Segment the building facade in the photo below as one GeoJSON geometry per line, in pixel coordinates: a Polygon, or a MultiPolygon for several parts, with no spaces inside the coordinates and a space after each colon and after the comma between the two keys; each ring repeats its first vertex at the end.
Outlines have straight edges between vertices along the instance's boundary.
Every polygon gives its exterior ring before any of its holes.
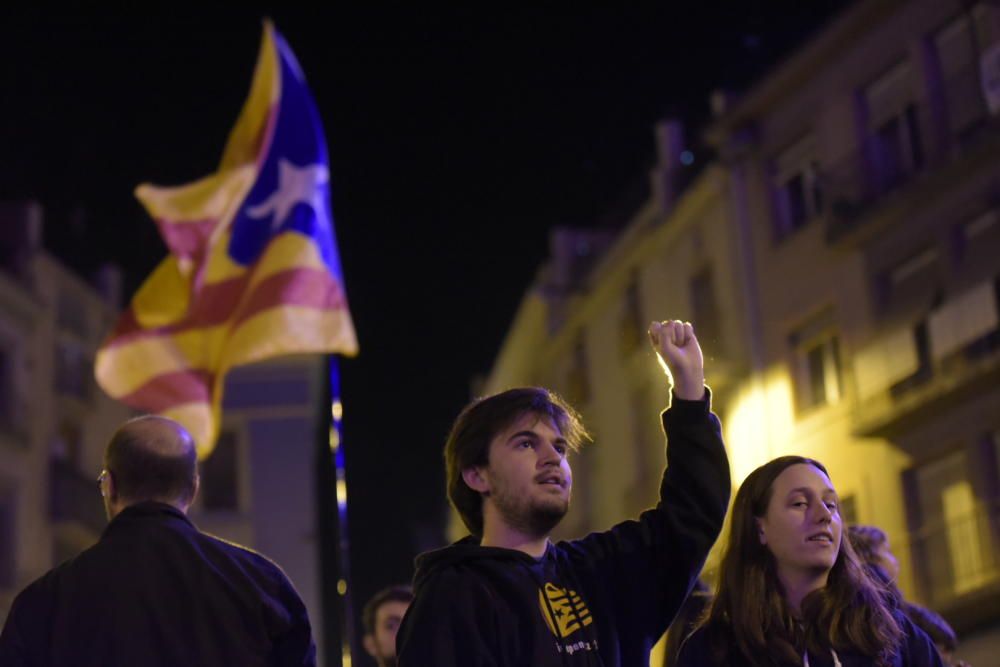
{"type": "Polygon", "coordinates": [[[27,583],[95,541],[106,522],[96,479],[102,468],[103,451],[108,435],[131,413],[101,393],[93,378],[93,359],[98,345],[117,316],[115,271],[109,269],[99,276],[100,287],[86,283],[41,248],[43,210],[35,203],[0,205],[0,369],[0,617],[4,617],[14,596],[27,583]]]}
{"type": "Polygon", "coordinates": [[[1000,446],[1000,319],[997,314],[1000,262],[1000,5],[929,0],[899,1],[859,2],[722,114],[708,133],[733,181],[733,208],[748,232],[754,297],[752,378],[737,399],[730,425],[736,480],[763,461],[785,453],[805,453],[826,463],[843,499],[845,520],[884,527],[902,566],[901,586],[907,595],[943,613],[963,637],[963,654],[973,664],[991,662],[983,647],[1000,640],[1000,564],[997,560],[998,453],[1000,446]]]}
{"type": "Polygon", "coordinates": [[[524,383],[550,385],[579,407],[596,440],[573,462],[577,492],[564,532],[575,535],[610,525],[651,503],[663,461],[654,410],[666,402],[666,387],[641,339],[649,320],[668,317],[692,320],[706,353],[706,371],[724,427],[736,485],[759,464],[782,454],[804,454],[825,462],[841,496],[844,521],[882,526],[901,564],[904,594],[941,612],[960,633],[960,655],[973,664],[992,664],[990,648],[1000,642],[1000,203],[1000,4],[993,2],[866,0],[853,5],[738,99],[719,94],[715,118],[705,135],[719,157],[682,192],[660,187],[676,156],[669,150],[669,124],[657,128],[662,149],[651,198],[625,226],[573,272],[572,249],[590,246],[588,233],[555,235],[552,258],[525,296],[483,391],[524,383]]]}
{"type": "MultiPolygon", "coordinates": [[[[41,247],[43,212],[38,204],[0,204],[0,626],[16,593],[37,577],[96,542],[107,522],[97,483],[108,438],[121,423],[137,413],[104,395],[94,380],[93,367],[96,350],[114,324],[121,310],[119,279],[113,269],[100,272],[95,286],[81,279],[41,247]]],[[[200,529],[259,551],[279,564],[295,585],[309,610],[315,637],[322,653],[322,606],[317,504],[317,441],[331,408],[322,405],[327,365],[318,355],[301,355],[234,369],[227,378],[221,435],[212,454],[200,463],[201,489],[189,515],[200,529]]]]}

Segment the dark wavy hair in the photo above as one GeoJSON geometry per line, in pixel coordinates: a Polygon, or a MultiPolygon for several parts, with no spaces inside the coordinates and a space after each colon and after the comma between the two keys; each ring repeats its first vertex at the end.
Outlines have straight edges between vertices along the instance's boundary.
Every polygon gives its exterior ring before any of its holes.
{"type": "Polygon", "coordinates": [[[389,602],[400,602],[408,604],[412,602],[414,598],[412,587],[408,585],[395,585],[382,589],[375,594],[365,605],[362,612],[362,621],[365,634],[374,635],[376,631],[376,621],[378,609],[383,605],[389,602]]]}
{"type": "Polygon", "coordinates": [[[809,464],[829,476],[824,466],[815,460],[799,456],[783,456],[760,466],[747,477],[737,493],[732,511],[729,538],[722,558],[716,596],[702,623],[719,664],[726,664],[740,657],[755,665],[801,665],[803,649],[818,654],[833,650],[860,653],[875,659],[878,664],[889,664],[897,652],[903,633],[887,600],[882,586],[869,577],[853,550],[845,533],[825,587],[806,596],[800,606],[801,620],[795,618],[785,599],[777,573],[776,562],[770,550],[760,542],[757,520],[765,516],[773,493],[773,482],[784,470],[795,464],[809,464]]]}
{"type": "Polygon", "coordinates": [[[483,529],[482,495],[466,484],[461,473],[470,466],[488,466],[489,446],[494,437],[510,426],[523,415],[531,413],[551,420],[558,427],[570,450],[577,451],[588,435],[576,411],[552,391],[543,388],[527,387],[512,389],[474,401],[463,409],[453,425],[444,449],[448,498],[472,535],[481,536],[483,529]]]}

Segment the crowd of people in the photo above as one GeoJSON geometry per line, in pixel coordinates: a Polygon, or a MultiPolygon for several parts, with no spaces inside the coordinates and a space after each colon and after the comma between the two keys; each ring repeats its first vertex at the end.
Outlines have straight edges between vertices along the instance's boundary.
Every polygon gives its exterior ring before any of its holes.
{"type": "MultiPolygon", "coordinates": [[[[516,388],[473,401],[457,418],[444,447],[448,498],[469,531],[468,538],[417,558],[413,587],[395,585],[378,593],[363,610],[364,648],[379,667],[648,665],[652,647],[671,626],[666,658],[668,666],[955,666],[956,635],[941,617],[904,599],[897,586],[898,568],[885,533],[872,526],[844,526],[836,490],[823,463],[803,456],[783,456],[761,465],[742,482],[733,502],[715,591],[699,580],[709,550],[719,537],[729,505],[731,482],[721,426],[712,409],[701,350],[691,324],[670,320],[651,324],[650,339],[672,382],[672,403],[661,417],[668,448],[657,504],[634,519],[576,540],[553,542],[549,536],[568,511],[573,483],[569,456],[590,437],[576,412],[555,393],[541,388],[516,388]]],[[[0,637],[0,665],[314,665],[317,654],[305,605],[282,570],[262,555],[198,531],[186,514],[200,486],[192,438],[177,422],[148,415],[127,422],[110,438],[99,483],[110,522],[96,545],[30,584],[15,599],[0,637]]]]}

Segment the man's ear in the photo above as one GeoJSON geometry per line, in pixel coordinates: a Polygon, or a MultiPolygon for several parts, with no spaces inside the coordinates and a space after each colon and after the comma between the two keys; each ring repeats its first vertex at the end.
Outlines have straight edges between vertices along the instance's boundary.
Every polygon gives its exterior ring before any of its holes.
{"type": "Polygon", "coordinates": [[[373,635],[366,633],[363,637],[363,646],[365,650],[370,656],[374,658],[378,658],[377,649],[373,635]]]}
{"type": "Polygon", "coordinates": [[[109,472],[107,476],[105,484],[107,499],[111,502],[117,502],[119,498],[116,482],[113,474],[109,472]]]}
{"type": "Polygon", "coordinates": [[[488,495],[490,491],[490,485],[484,474],[484,470],[480,467],[476,466],[468,466],[462,470],[462,474],[464,482],[473,490],[488,495]]]}

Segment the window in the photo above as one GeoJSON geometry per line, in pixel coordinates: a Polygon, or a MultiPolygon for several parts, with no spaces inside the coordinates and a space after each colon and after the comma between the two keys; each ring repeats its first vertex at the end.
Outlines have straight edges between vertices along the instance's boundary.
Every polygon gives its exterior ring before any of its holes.
{"type": "Polygon", "coordinates": [[[827,310],[793,333],[789,338],[794,360],[793,374],[795,381],[797,410],[803,412],[826,405],[837,403],[841,398],[843,393],[840,355],[838,338],[833,328],[832,311],[827,310]]]}
{"type": "Polygon", "coordinates": [[[894,399],[898,399],[910,391],[928,382],[933,377],[933,368],[931,357],[929,334],[927,323],[924,319],[913,328],[914,343],[917,357],[915,370],[907,376],[896,381],[890,387],[890,394],[894,399]]]}
{"type": "Polygon", "coordinates": [[[77,343],[64,340],[57,343],[55,351],[54,378],[54,384],[56,391],[60,394],[85,399],[89,396],[92,362],[77,343]]]}
{"type": "Polygon", "coordinates": [[[850,494],[844,496],[839,499],[839,512],[842,522],[845,527],[857,524],[858,520],[856,498],[854,494],[850,494]]]}
{"type": "Polygon", "coordinates": [[[927,321],[929,334],[931,357],[937,362],[947,362],[955,355],[973,353],[977,355],[984,352],[988,353],[1000,330],[1000,309],[998,305],[997,288],[994,280],[986,280],[961,293],[953,295],[929,314],[927,321]],[[984,349],[979,346],[983,343],[987,344],[984,349]]]}
{"type": "Polygon", "coordinates": [[[14,350],[0,342],[0,424],[9,425],[14,417],[15,392],[14,381],[14,350]]]}
{"type": "Polygon", "coordinates": [[[876,300],[882,312],[898,312],[916,307],[925,308],[930,305],[930,299],[939,291],[942,281],[940,259],[940,253],[935,246],[925,246],[907,255],[883,271],[876,281],[876,300]]]}
{"type": "Polygon", "coordinates": [[[59,424],[58,429],[50,442],[50,460],[70,463],[75,465],[79,462],[82,445],[82,430],[80,424],[70,419],[62,419],[59,424]]]}
{"type": "Polygon", "coordinates": [[[815,156],[814,139],[808,137],[789,147],[778,156],[774,164],[775,230],[776,238],[783,239],[821,214],[823,202],[818,163],[815,156]]]}
{"type": "Polygon", "coordinates": [[[660,470],[650,462],[651,455],[661,455],[662,445],[659,422],[657,418],[660,406],[654,407],[653,391],[649,384],[643,384],[632,391],[629,397],[631,427],[631,451],[632,476],[624,490],[625,510],[630,515],[636,515],[656,503],[656,491],[660,470]]]}
{"type": "Polygon", "coordinates": [[[900,185],[923,166],[924,154],[917,108],[912,83],[914,79],[911,66],[908,62],[902,62],[891,69],[865,89],[864,96],[868,120],[869,144],[869,155],[873,170],[874,186],[879,193],[888,191],[900,185]]]}
{"type": "Polygon", "coordinates": [[[89,335],[89,328],[85,302],[77,295],[61,290],[58,295],[56,314],[57,325],[63,330],[70,332],[82,340],[86,340],[89,335]]]}
{"type": "Polygon", "coordinates": [[[624,293],[622,310],[619,328],[619,340],[620,352],[624,355],[630,354],[642,345],[645,323],[642,310],[638,273],[633,270],[631,274],[624,293]]]}
{"type": "Polygon", "coordinates": [[[575,341],[571,355],[570,366],[567,376],[567,399],[575,406],[586,403],[590,400],[590,391],[589,376],[587,367],[586,348],[584,336],[580,333],[575,341]]]}
{"type": "Polygon", "coordinates": [[[823,340],[818,341],[806,348],[805,355],[807,365],[809,388],[809,394],[807,402],[809,407],[836,402],[841,396],[840,373],[840,364],[837,338],[832,336],[823,340]]]}
{"type": "Polygon", "coordinates": [[[980,87],[980,78],[978,62],[978,53],[982,47],[978,42],[968,13],[963,13],[935,33],[932,39],[937,68],[936,74],[940,77],[939,85],[944,104],[944,122],[951,136],[958,137],[984,117],[986,112],[980,87]]]}
{"type": "Polygon", "coordinates": [[[18,541],[15,531],[15,521],[16,517],[15,496],[12,489],[6,489],[0,484],[0,589],[12,589],[16,583],[16,567],[15,554],[18,541]]]}
{"type": "Polygon", "coordinates": [[[230,430],[223,430],[218,437],[215,448],[209,456],[201,465],[201,487],[200,492],[203,509],[207,511],[235,511],[239,509],[239,476],[238,472],[239,458],[239,444],[237,434],[230,430]]]}
{"type": "Polygon", "coordinates": [[[693,318],[693,323],[696,328],[696,334],[703,349],[710,351],[717,354],[721,346],[721,325],[713,274],[711,267],[705,267],[691,278],[689,288],[693,318]]]}
{"type": "Polygon", "coordinates": [[[915,557],[933,601],[962,594],[979,588],[996,577],[996,569],[990,546],[990,529],[987,514],[975,496],[969,476],[968,461],[964,450],[958,450],[943,458],[909,471],[917,505],[910,513],[916,515],[918,530],[914,539],[915,557]]]}
{"type": "Polygon", "coordinates": [[[996,263],[996,248],[1000,246],[1000,212],[995,209],[989,209],[969,219],[965,220],[956,226],[953,235],[955,264],[961,266],[968,272],[989,275],[993,274],[996,263]]]}
{"type": "Polygon", "coordinates": [[[19,347],[15,341],[0,334],[0,431],[3,431],[21,441],[26,441],[29,425],[28,405],[22,392],[22,388],[19,380],[21,360],[19,347]]]}

